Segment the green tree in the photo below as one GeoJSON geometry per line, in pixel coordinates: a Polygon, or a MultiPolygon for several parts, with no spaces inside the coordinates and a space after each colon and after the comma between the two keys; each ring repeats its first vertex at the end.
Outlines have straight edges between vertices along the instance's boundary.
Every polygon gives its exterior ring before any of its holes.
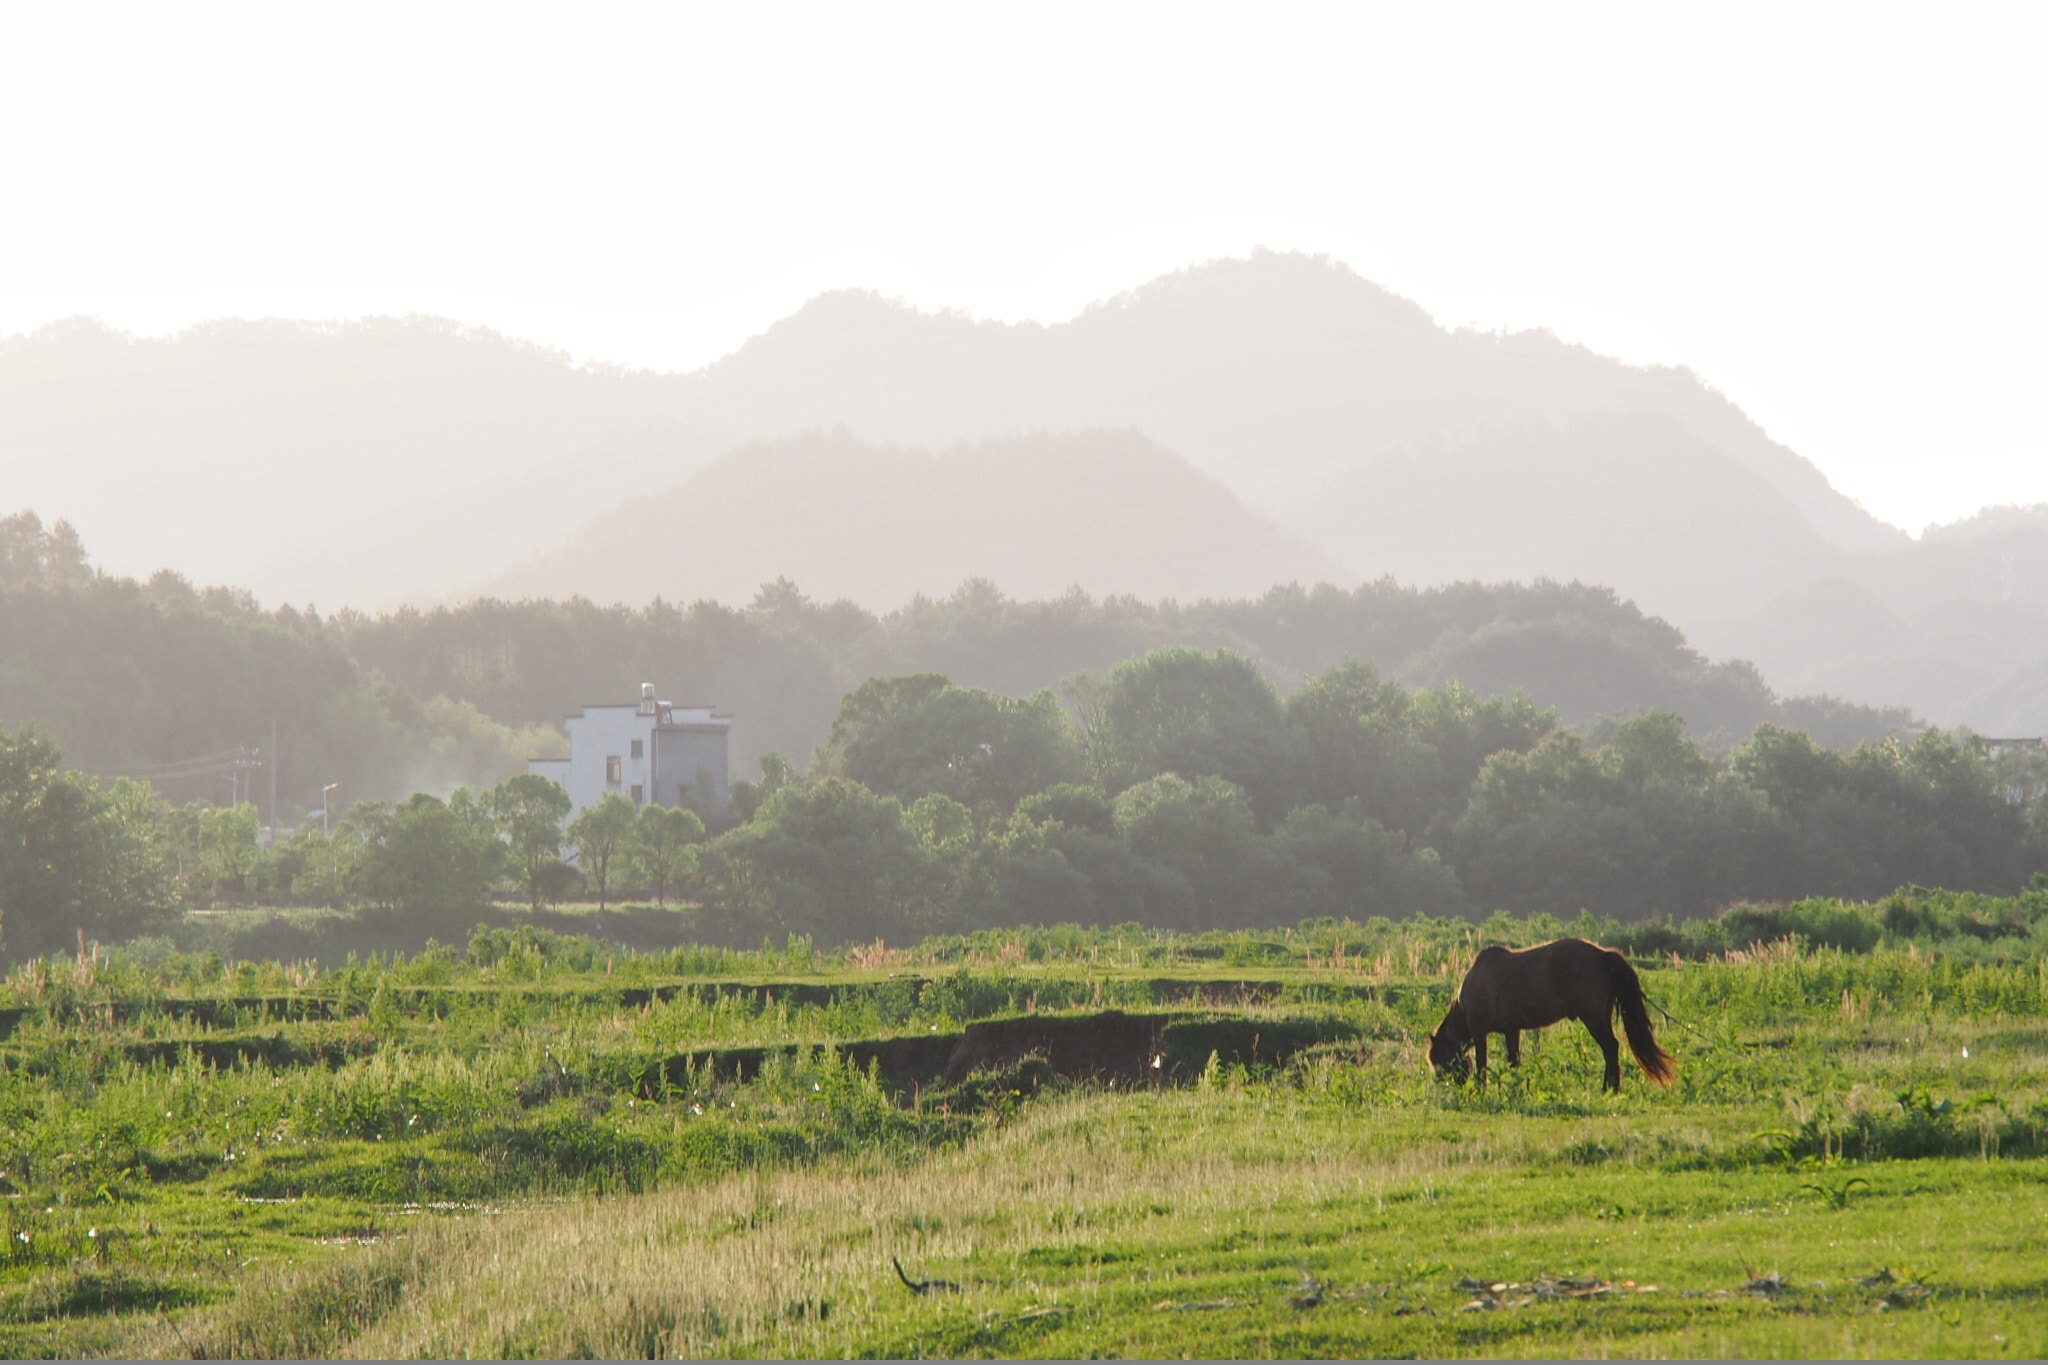
{"type": "Polygon", "coordinates": [[[28,509],[0,519],[0,587],[39,587],[90,582],[94,575],[77,532],[69,522],[61,519],[45,530],[39,516],[28,509]]]}
{"type": "Polygon", "coordinates": [[[1079,778],[1084,771],[1080,738],[1050,690],[1020,700],[981,689],[954,686],[940,673],[870,679],[845,698],[820,757],[820,773],[847,777],[907,803],[936,792],[979,812],[1005,814],[1024,796],[1054,784],[1079,778]]]}
{"type": "Polygon", "coordinates": [[[601,912],[606,906],[613,862],[634,831],[640,808],[618,792],[606,792],[597,802],[576,816],[568,825],[567,836],[578,852],[578,862],[585,878],[596,887],[601,912]]]}
{"type": "Polygon", "coordinates": [[[1767,801],[1738,777],[1716,772],[1693,745],[1677,717],[1651,714],[1622,725],[1599,751],[1569,732],[1555,732],[1529,753],[1502,750],[1487,762],[1451,838],[1459,880],[1475,908],[1572,916],[1583,910],[1629,919],[1660,913],[1700,916],[1741,897],[1772,893],[1759,859],[1772,844],[1774,815],[1767,801]]]}
{"type": "Polygon", "coordinates": [[[1130,787],[1117,796],[1113,809],[1118,830],[1139,853],[1171,866],[1190,868],[1212,865],[1256,831],[1253,812],[1241,789],[1219,777],[1206,776],[1193,783],[1174,773],[1166,773],[1130,787]]]}
{"type": "Polygon", "coordinates": [[[937,932],[950,909],[933,901],[930,862],[914,833],[906,825],[902,803],[842,778],[827,778],[807,786],[784,788],[768,801],[754,820],[720,837],[704,848],[697,881],[707,903],[724,918],[727,936],[740,943],[797,933],[834,943],[937,932]]]}
{"type": "Polygon", "coordinates": [[[1297,790],[1298,804],[1319,804],[1335,809],[1353,802],[1375,819],[1419,832],[1427,818],[1437,765],[1435,750],[1418,734],[1410,689],[1381,676],[1373,665],[1352,659],[1312,678],[1286,702],[1287,721],[1302,757],[1297,790]]]}
{"type": "Polygon", "coordinates": [[[1732,758],[1732,770],[1767,800],[1774,815],[1774,838],[1760,851],[1770,895],[1791,898],[1819,894],[1873,898],[1908,882],[1979,891],[2008,892],[2022,885],[2040,857],[2023,792],[2016,800],[1978,737],[1931,729],[1909,740],[1898,737],[1862,745],[1846,756],[1820,748],[1806,735],[1763,726],[1732,758]]]}
{"type": "Polygon", "coordinates": [[[1405,837],[1362,815],[1356,806],[1333,812],[1317,805],[1298,808],[1286,816],[1274,836],[1282,857],[1296,872],[1293,884],[1301,901],[1284,912],[1288,921],[1318,916],[1341,916],[1361,921],[1377,916],[1397,918],[1458,913],[1463,900],[1457,877],[1432,847],[1413,851],[1405,837]]]}
{"type": "Polygon", "coordinates": [[[974,817],[966,806],[946,795],[934,792],[920,798],[904,809],[903,824],[917,844],[923,865],[919,888],[924,898],[919,905],[927,930],[946,924],[961,924],[975,915],[986,898],[985,883],[986,866],[974,817]]]}
{"type": "Polygon", "coordinates": [[[219,807],[206,802],[190,802],[169,812],[167,821],[172,855],[176,867],[179,899],[186,905],[208,905],[225,892],[241,892],[249,889],[248,879],[261,860],[258,816],[254,806],[219,807]]]}
{"type": "Polygon", "coordinates": [[[19,958],[69,948],[78,935],[115,942],[168,927],[176,914],[165,836],[165,811],[144,785],[126,780],[103,792],[89,776],[61,768],[62,752],[54,742],[28,727],[11,733],[0,730],[0,918],[9,950],[19,958]]]}
{"type": "Polygon", "coordinates": [[[347,904],[360,883],[359,871],[367,850],[396,811],[395,803],[380,798],[352,802],[333,827],[331,836],[312,835],[324,846],[313,867],[307,890],[323,903],[339,908],[347,904]]]}
{"type": "Polygon", "coordinates": [[[1600,751],[1603,767],[1636,788],[1655,780],[1692,786],[1704,783],[1714,775],[1715,768],[1688,735],[1685,719],[1672,712],[1653,712],[1626,721],[1614,730],[1600,751]]]}
{"type": "Polygon", "coordinates": [[[1072,829],[1112,838],[1117,832],[1114,813],[1109,800],[1099,788],[1077,784],[1059,784],[1027,797],[1018,803],[1014,825],[1020,822],[1041,826],[1053,821],[1072,829]]]}
{"type": "Polygon", "coordinates": [[[991,926],[1033,923],[1135,921],[1158,926],[1179,926],[1194,922],[1194,893],[1186,877],[1137,854],[1119,831],[1111,804],[1098,788],[1065,783],[1024,799],[1006,823],[991,829],[981,848],[987,871],[977,887],[985,895],[978,922],[991,926]]]}
{"type": "Polygon", "coordinates": [[[447,803],[452,814],[478,833],[494,840],[499,836],[498,822],[489,792],[478,792],[466,787],[458,787],[450,794],[447,803]]]}
{"type": "Polygon", "coordinates": [[[625,848],[629,871],[639,885],[653,892],[658,904],[665,904],[665,894],[672,888],[680,886],[696,873],[706,828],[699,814],[687,808],[651,805],[640,808],[625,848]]]}
{"type": "Polygon", "coordinates": [[[436,927],[460,933],[473,922],[469,917],[483,906],[495,873],[496,853],[494,841],[435,797],[421,793],[394,808],[371,828],[355,872],[358,890],[379,909],[433,922],[436,927]]]}
{"type": "Polygon", "coordinates": [[[489,806],[508,848],[514,874],[535,912],[560,889],[562,873],[555,868],[562,862],[563,824],[572,809],[571,798],[560,784],[536,774],[520,774],[498,785],[489,793],[489,806]]]}
{"type": "Polygon", "coordinates": [[[798,778],[794,765],[780,754],[771,751],[762,755],[759,764],[763,776],[758,788],[758,794],[761,800],[765,801],[783,788],[796,782],[798,778]]]}
{"type": "Polygon", "coordinates": [[[1192,920],[1176,927],[1205,928],[1274,922],[1273,906],[1287,897],[1286,868],[1278,865],[1269,842],[1258,838],[1254,813],[1244,793],[1233,784],[1212,774],[1191,782],[1172,772],[1133,785],[1118,795],[1113,806],[1118,832],[1136,855],[1183,878],[1190,889],[1192,920]]]}
{"type": "MultiPolygon", "coordinates": [[[[764,804],[777,792],[799,780],[792,763],[780,754],[771,751],[763,755],[759,762],[762,778],[758,784],[742,778],[731,783],[729,795],[729,816],[733,822],[743,824],[752,820],[764,804]]],[[[709,791],[709,785],[700,780],[696,790],[709,791]]]]}
{"type": "Polygon", "coordinates": [[[1461,813],[1480,768],[1489,756],[1502,750],[1527,751],[1556,725],[1554,714],[1539,711],[1525,697],[1483,698],[1456,683],[1416,692],[1382,675],[1370,664],[1352,659],[1310,679],[1285,705],[1299,763],[1289,805],[1322,804],[1334,812],[1354,805],[1366,817],[1419,838],[1439,835],[1461,813]]]}
{"type": "Polygon", "coordinates": [[[935,855],[955,855],[970,852],[975,842],[976,829],[972,813],[963,804],[941,793],[932,793],[920,798],[904,811],[904,824],[922,848],[935,855]]]}
{"type": "Polygon", "coordinates": [[[246,888],[247,879],[261,859],[260,820],[255,805],[241,804],[227,807],[202,806],[197,809],[196,831],[199,855],[216,887],[246,888]]]}
{"type": "Polygon", "coordinates": [[[1191,780],[1215,776],[1237,787],[1260,817],[1274,819],[1286,808],[1293,762],[1283,706],[1273,686],[1248,657],[1222,650],[1208,652],[1176,647],[1153,652],[1114,668],[1102,691],[1096,720],[1103,785],[1113,793],[1169,772],[1191,780]]]}
{"type": "Polygon", "coordinates": [[[338,908],[345,904],[343,886],[347,870],[341,866],[337,847],[315,821],[288,832],[269,852],[266,879],[272,895],[279,901],[303,905],[324,905],[338,908]]]}

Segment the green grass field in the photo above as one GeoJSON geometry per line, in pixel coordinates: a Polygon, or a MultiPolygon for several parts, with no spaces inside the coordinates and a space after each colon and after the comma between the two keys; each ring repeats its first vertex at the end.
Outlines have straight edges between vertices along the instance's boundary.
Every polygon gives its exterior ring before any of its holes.
{"type": "Polygon", "coordinates": [[[1862,953],[1796,945],[1639,962],[1679,1079],[1654,1090],[1630,1067],[1621,1096],[1600,1095],[1598,1053],[1574,1025],[1537,1034],[1522,1068],[1479,1090],[1429,1077],[1420,1047],[1481,938],[1541,939],[1558,925],[1375,924],[1181,940],[1132,930],[998,933],[903,950],[615,953],[589,941],[499,930],[468,949],[331,969],[103,952],[16,969],[0,1002],[0,1180],[8,1221],[0,1281],[0,1350],[9,1355],[1943,1355],[2043,1357],[2048,1348],[2048,963],[2042,933],[1945,944],[1887,940],[1862,953]],[[966,1029],[1096,1029],[1105,1011],[1152,1023],[1152,1066],[1090,1083],[1063,1074],[1058,1048],[905,1083],[890,1068],[966,1029]]]}

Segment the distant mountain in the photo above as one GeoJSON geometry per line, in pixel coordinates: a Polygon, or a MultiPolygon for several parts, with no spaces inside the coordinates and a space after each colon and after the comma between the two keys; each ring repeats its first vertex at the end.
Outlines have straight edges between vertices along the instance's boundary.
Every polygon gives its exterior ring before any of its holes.
{"type": "Polygon", "coordinates": [[[509,593],[744,598],[778,575],[884,608],[982,574],[1016,595],[1083,589],[1181,598],[1253,592],[1278,581],[1555,579],[1605,585],[1675,623],[1710,656],[1755,659],[1775,684],[2011,731],[2048,732],[2048,508],[1995,508],[1914,541],[1869,515],[1687,369],[1629,366],[1538,331],[1498,334],[1440,328],[1423,310],[1325,259],[1267,252],[1178,271],[1049,326],[924,313],[858,290],[823,295],[702,371],[683,376],[575,366],[559,353],[433,318],[340,323],[222,322],[147,341],[79,321],[0,341],[0,516],[23,506],[70,520],[111,570],[142,575],[169,563],[201,582],[243,583],[264,599],[376,608],[400,600],[442,600],[486,581],[509,593]]]}
{"type": "MultiPolygon", "coordinates": [[[[744,775],[770,750],[804,763],[824,740],[843,696],[867,678],[937,670],[959,682],[1021,696],[1168,645],[1231,649],[1254,659],[1285,694],[1344,659],[1362,659],[1410,685],[1438,685],[1454,678],[1483,696],[1520,692],[1595,735],[1619,717],[1654,708],[1678,712],[1707,747],[1725,750],[1766,722],[1807,730],[1823,743],[1844,748],[1913,725],[1908,712],[1851,706],[1829,697],[1781,697],[1747,663],[1710,661],[1690,648],[1682,631],[1601,589],[1574,585],[1461,584],[1428,590],[1379,581],[1355,588],[1272,588],[1255,598],[1168,604],[1067,593],[1035,600],[1006,597],[983,582],[968,582],[948,595],[918,599],[881,615],[778,584],[756,593],[746,608],[671,599],[623,608],[583,600],[472,600],[461,605],[334,620],[328,627],[359,665],[410,695],[458,697],[509,728],[554,723],[566,702],[633,696],[644,679],[680,700],[714,704],[734,716],[733,760],[744,775]]],[[[9,671],[0,646],[0,701],[9,671]]]]}
{"type": "MultiPolygon", "coordinates": [[[[1622,365],[1540,331],[1501,335],[1442,329],[1415,305],[1324,259],[1264,252],[1170,274],[1055,325],[1005,324],[921,312],[861,291],[825,294],[696,375],[667,375],[573,366],[563,354],[434,318],[377,319],[345,324],[224,321],[145,341],[81,320],[0,341],[0,513],[25,506],[72,521],[116,571],[145,574],[167,563],[202,581],[238,582],[266,598],[373,606],[399,597],[438,598],[522,556],[553,546],[634,492],[668,486],[743,442],[844,425],[864,439],[933,449],[1031,431],[1134,427],[1267,511],[1315,510],[1325,478],[1382,456],[1603,414],[1657,412],[1778,492],[1829,545],[1874,550],[1904,543],[1687,370],[1622,365]]],[[[1539,522],[1566,509],[1539,484],[1525,514],[1539,522]]],[[[1464,539],[1483,546],[1495,529],[1479,524],[1464,539]]],[[[1589,558],[1592,579],[1613,581],[1589,558]]]]}
{"type": "Polygon", "coordinates": [[[693,411],[704,425],[744,431],[844,423],[862,436],[932,446],[1004,432],[1132,425],[1267,507],[1296,502],[1332,473],[1429,441],[1461,441],[1498,428],[1563,423],[1585,414],[1661,412],[1776,488],[1829,543],[1857,550],[1899,546],[1907,538],[1834,489],[1812,464],[1781,445],[1688,369],[1628,366],[1541,331],[1499,334],[1441,328],[1418,306],[1321,257],[1260,251],[1249,259],[1216,261],[1159,278],[1050,327],[918,313],[868,292],[823,295],[702,373],[693,411]]]}
{"type": "Polygon", "coordinates": [[[1053,597],[1076,585],[1092,593],[1184,598],[1253,596],[1281,582],[1349,581],[1349,574],[1321,552],[1286,536],[1184,460],[1134,431],[1034,434],[958,446],[940,453],[863,443],[843,429],[745,445],[666,490],[639,495],[592,522],[573,539],[481,585],[492,596],[577,596],[636,604],[652,599],[746,601],[762,582],[788,576],[819,600],[849,598],[872,610],[890,610],[916,595],[942,596],[969,578],[986,578],[1012,597],[1053,597]]]}
{"type": "Polygon", "coordinates": [[[1759,609],[1728,619],[1697,622],[1687,633],[1709,653],[1736,653],[1757,663],[1776,686],[1791,692],[1828,692],[1854,701],[1904,705],[1943,724],[1967,724],[1985,733],[2048,735],[2048,525],[1988,516],[1967,534],[1952,528],[1892,552],[1840,558],[1823,577],[1798,585],[1759,609]]]}
{"type": "Polygon", "coordinates": [[[1778,488],[1668,413],[1639,412],[1582,417],[1555,427],[1543,423],[1500,429],[1460,443],[1432,442],[1375,460],[1331,479],[1314,507],[1294,519],[1294,526],[1368,578],[1390,576],[1422,586],[1472,579],[1526,581],[1542,578],[1609,584],[1650,613],[1685,623],[1754,611],[1793,585],[1811,582],[1847,560],[1778,488]]]}
{"type": "Polygon", "coordinates": [[[1967,722],[1980,733],[1996,737],[2040,737],[2048,731],[2048,652],[2031,664],[2014,670],[1996,683],[1973,696],[1968,704],[1967,722]]]}
{"type": "Polygon", "coordinates": [[[268,600],[369,606],[407,595],[437,595],[552,540],[646,482],[650,443],[663,467],[660,484],[729,447],[731,440],[698,438],[677,416],[685,379],[572,366],[561,353],[437,319],[405,317],[335,325],[277,321],[209,323],[167,339],[139,339],[81,319],[0,341],[0,512],[28,506],[72,520],[110,570],[143,576],[168,565],[199,581],[243,584],[268,600]],[[558,463],[578,455],[573,473],[558,463]]]}
{"type": "Polygon", "coordinates": [[[2048,502],[2029,505],[2002,505],[1983,508],[1973,515],[1951,523],[1931,525],[1924,530],[1920,538],[1922,543],[1937,543],[1973,539],[2018,529],[2048,530],[2048,502]]]}

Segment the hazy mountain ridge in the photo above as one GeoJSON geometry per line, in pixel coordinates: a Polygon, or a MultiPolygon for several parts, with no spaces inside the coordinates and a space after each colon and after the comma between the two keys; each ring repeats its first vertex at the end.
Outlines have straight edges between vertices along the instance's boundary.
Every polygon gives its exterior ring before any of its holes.
{"type": "Polygon", "coordinates": [[[1924,544],[1973,539],[2015,530],[2030,529],[2048,531],[2048,502],[2028,505],[2007,504],[1986,507],[1971,515],[1953,522],[1930,525],[1921,533],[1920,542],[1924,544]]]}
{"type": "Polygon", "coordinates": [[[365,606],[443,598],[479,581],[535,595],[709,592],[732,599],[785,572],[827,597],[849,593],[881,606],[985,573],[1011,592],[1245,593],[1276,582],[1556,577],[1605,584],[1675,620],[1713,656],[1754,658],[1779,686],[1911,706],[1934,719],[2048,731],[2030,684],[2048,601],[2041,509],[1992,509],[1914,542],[1867,514],[1688,369],[1628,366],[1539,331],[1499,334],[1441,328],[1419,306],[1318,257],[1264,253],[1171,273],[1050,326],[920,312],[857,290],[824,295],[690,376],[574,365],[560,352],[435,318],[374,319],[356,323],[219,322],[149,341],[76,320],[0,342],[0,495],[70,520],[119,573],[175,564],[198,580],[246,583],[263,598],[365,606]],[[862,442],[943,450],[1009,436],[1021,461],[1058,446],[1045,432],[1136,431],[1159,455],[1108,495],[1103,471],[1057,466],[1076,490],[1062,502],[1019,501],[1030,472],[1006,472],[996,521],[974,514],[965,486],[945,498],[896,466],[884,498],[866,480],[739,471],[793,433],[843,426],[862,442]],[[1145,556],[1115,557],[1116,516],[1175,506],[1211,532],[1177,535],[1155,514],[1145,556]],[[867,539],[776,532],[783,521],[870,521],[867,539]],[[931,557],[915,576],[881,574],[882,560],[931,557]],[[718,566],[714,544],[747,565],[718,566]],[[716,482],[697,474],[724,456],[716,482]]]}
{"type": "Polygon", "coordinates": [[[1845,747],[1913,724],[1908,712],[1849,706],[1827,697],[1782,697],[1748,664],[1710,662],[1673,626],[1602,589],[1560,584],[1479,584],[1422,590],[1382,581],[1347,591],[1331,586],[1274,588],[1254,597],[1167,604],[1069,591],[1049,599],[1019,601],[978,580],[944,596],[920,596],[881,615],[783,583],[764,586],[744,609],[706,600],[607,607],[590,601],[480,598],[460,605],[358,617],[336,624],[351,658],[418,697],[458,696],[507,725],[552,722],[570,697],[579,702],[634,695],[641,680],[653,680],[675,699],[714,704],[735,717],[732,754],[741,771],[771,750],[802,762],[823,739],[841,697],[866,678],[930,671],[1018,697],[1167,645],[1233,649],[1254,659],[1284,693],[1347,658],[1363,659],[1413,686],[1458,680],[1485,696],[1524,690],[1540,706],[1556,706],[1566,724],[1594,727],[1618,715],[1659,708],[1679,712],[1709,746],[1725,748],[1767,721],[1809,730],[1823,743],[1845,747]]]}
{"type": "Polygon", "coordinates": [[[823,295],[702,371],[686,376],[571,364],[563,353],[441,319],[415,317],[340,323],[220,320],[162,339],[139,339],[81,319],[0,341],[0,479],[9,503],[71,518],[119,571],[145,574],[166,563],[205,580],[242,582],[264,597],[373,605],[403,596],[438,597],[569,535],[637,490],[669,484],[745,441],[845,425],[865,439],[935,448],[1025,431],[1134,427],[1269,511],[1308,500],[1326,476],[1392,450],[1593,412],[1663,410],[1765,478],[1836,544],[1895,545],[1902,534],[1873,520],[1688,371],[1627,366],[1539,332],[1496,335],[1439,328],[1420,307],[1322,259],[1263,252],[1170,274],[1051,326],[922,313],[856,290],[823,295]]]}
{"type": "Polygon", "coordinates": [[[1325,259],[1263,251],[1246,260],[1213,261],[1156,279],[1059,324],[1000,324],[953,314],[923,314],[864,290],[822,295],[701,373],[704,420],[729,430],[757,430],[779,418],[805,427],[845,423],[863,437],[933,446],[1020,430],[1134,426],[1266,507],[1295,502],[1335,471],[1428,439],[1463,440],[1502,426],[1556,423],[1591,412],[1664,411],[1771,483],[1831,542],[1855,550],[1904,544],[1904,533],[1873,518],[1688,369],[1629,366],[1541,331],[1496,334],[1442,328],[1419,306],[1325,259]]]}
{"type": "MultiPolygon", "coordinates": [[[[1675,627],[1604,590],[1575,585],[1462,584],[1424,591],[1381,580],[1349,592],[1326,584],[1181,603],[1071,591],[1023,601],[976,577],[945,596],[919,595],[879,615],[846,600],[815,602],[785,579],[763,585],[744,609],[707,600],[604,607],[589,600],[475,600],[456,608],[320,616],[286,605],[266,612],[245,589],[194,586],[168,569],[143,583],[97,570],[73,531],[26,514],[0,519],[0,729],[31,722],[59,738],[77,762],[106,775],[147,775],[185,799],[215,796],[249,749],[268,751],[278,725],[281,811],[340,781],[354,798],[499,778],[519,768],[521,755],[559,748],[555,725],[568,702],[633,695],[642,680],[735,715],[734,754],[744,772],[770,750],[803,760],[823,740],[843,696],[868,678],[932,671],[1018,697],[1173,644],[1240,652],[1289,693],[1331,667],[1362,659],[1411,684],[1462,683],[1483,696],[1519,692],[1596,732],[1628,713],[1658,709],[1679,712],[1709,747],[1729,747],[1766,721],[1806,729],[1823,743],[1843,747],[1910,725],[1912,717],[1817,697],[1781,698],[1749,664],[1708,662],[1675,627]]],[[[796,443],[800,461],[835,456],[852,441],[843,435],[796,443]]],[[[1149,459],[1172,460],[1132,433],[1103,433],[1149,459]]],[[[933,456],[885,452],[907,465],[940,463],[933,456]]]]}
{"type": "MultiPolygon", "coordinates": [[[[412,317],[341,323],[223,320],[160,339],[139,338],[77,318],[0,342],[0,484],[16,504],[62,510],[117,571],[144,575],[168,563],[203,581],[243,582],[268,599],[371,605],[411,592],[438,593],[529,550],[558,518],[594,516],[634,486],[611,475],[605,439],[659,431],[676,444],[691,440],[673,397],[686,382],[671,376],[571,365],[563,353],[443,319],[412,317]],[[592,451],[584,479],[561,478],[549,462],[592,451]]],[[[721,437],[699,459],[730,445],[721,437]]]]}
{"type": "Polygon", "coordinates": [[[1689,633],[1708,652],[1740,651],[1787,691],[1825,691],[1867,703],[1880,696],[1945,724],[1967,724],[1986,733],[2038,735],[2048,731],[2048,531],[2017,524],[1972,535],[1937,538],[1884,554],[1844,557],[1828,574],[1793,589],[1763,607],[1738,618],[1697,622],[1689,633]]]}
{"type": "Polygon", "coordinates": [[[1458,444],[1435,442],[1381,457],[1329,480],[1315,508],[1293,524],[1368,578],[1389,575],[1418,584],[1547,578],[1611,584],[1650,613],[1687,623],[1753,610],[1795,584],[1829,573],[1848,559],[1767,481],[1667,413],[1635,412],[1584,416],[1557,426],[1535,423],[1490,432],[1458,444]]]}
{"type": "Polygon", "coordinates": [[[480,591],[499,596],[582,596],[637,605],[656,595],[682,600],[744,601],[761,582],[788,576],[829,598],[847,597],[872,610],[889,610],[919,595],[944,595],[966,579],[986,578],[1012,596],[1049,598],[1075,585],[1100,594],[1131,594],[1144,598],[1254,596],[1279,581],[1349,580],[1342,566],[1245,509],[1227,489],[1136,431],[1041,433],[960,445],[938,452],[862,442],[843,429],[745,445],[664,491],[641,495],[597,519],[569,542],[482,584],[480,591]]]}

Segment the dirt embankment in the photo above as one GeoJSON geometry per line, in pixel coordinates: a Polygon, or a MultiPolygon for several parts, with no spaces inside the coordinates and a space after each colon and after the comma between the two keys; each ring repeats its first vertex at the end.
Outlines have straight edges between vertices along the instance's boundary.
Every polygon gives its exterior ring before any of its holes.
{"type": "MultiPolygon", "coordinates": [[[[453,986],[395,984],[384,988],[402,1011],[443,1013],[480,998],[511,992],[569,1003],[598,1003],[635,1010],[690,994],[708,1007],[738,1003],[759,1012],[783,1004],[795,1007],[825,1007],[856,1002],[883,990],[918,1007],[939,983],[929,977],[906,975],[871,982],[769,981],[696,981],[651,986],[543,988],[522,981],[453,986]]],[[[371,1008],[370,996],[298,992],[289,994],[217,996],[152,996],[63,1006],[64,1013],[78,1008],[110,1025],[123,1025],[153,1013],[216,1029],[257,1028],[279,1024],[361,1017],[371,1008]]],[[[1290,989],[1339,999],[1396,1001],[1397,989],[1362,983],[1286,983],[1270,980],[1197,977],[1155,977],[1140,982],[1152,1006],[1227,1009],[1277,1001],[1290,989]]],[[[0,1041],[10,1036],[24,1019],[48,1015],[56,1005],[29,1004],[0,1007],[0,1041]]],[[[1030,979],[1018,978],[1018,996],[1002,1008],[1016,1009],[1030,979]]]]}
{"type": "MultiPolygon", "coordinates": [[[[1212,1055],[1222,1064],[1275,1067],[1306,1047],[1356,1039],[1356,1028],[1336,1019],[1253,1020],[1172,1014],[1132,1014],[1113,1010],[1083,1015],[1026,1015],[975,1022],[959,1033],[855,1041],[836,1045],[841,1056],[862,1071],[874,1066],[884,1084],[899,1095],[958,1087],[975,1073],[1001,1071],[1030,1058],[1040,1058],[1052,1074],[1068,1080],[1127,1086],[1186,1084],[1199,1077],[1212,1055]]],[[[814,1044],[695,1051],[673,1057],[649,1069],[641,1083],[650,1095],[663,1086],[682,1087],[712,1080],[753,1080],[771,1057],[797,1058],[823,1049],[814,1044]]]]}

